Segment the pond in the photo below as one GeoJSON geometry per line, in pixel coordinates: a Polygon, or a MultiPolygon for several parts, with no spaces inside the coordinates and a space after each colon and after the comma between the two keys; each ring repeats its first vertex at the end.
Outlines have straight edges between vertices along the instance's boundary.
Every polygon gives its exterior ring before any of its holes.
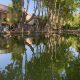
{"type": "Polygon", "coordinates": [[[69,35],[49,34],[44,34],[40,35],[29,35],[31,36],[26,35],[22,36],[21,35],[7,36],[6,38],[6,35],[0,35],[0,80],[80,80],[80,37],[76,35],[69,35]]]}

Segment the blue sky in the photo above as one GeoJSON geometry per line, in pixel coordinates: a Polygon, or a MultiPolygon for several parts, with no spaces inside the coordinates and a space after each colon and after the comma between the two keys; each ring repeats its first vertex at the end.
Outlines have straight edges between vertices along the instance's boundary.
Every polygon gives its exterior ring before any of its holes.
{"type": "Polygon", "coordinates": [[[10,2],[11,4],[11,0],[0,0],[0,4],[8,5],[10,2]]]}
{"type": "MultiPolygon", "coordinates": [[[[28,12],[33,13],[34,4],[32,0],[30,0],[29,7],[28,11],[29,10],[28,12]]],[[[28,0],[24,0],[25,2],[24,6],[25,6],[26,9],[26,1],[28,0]]]]}
{"type": "MultiPolygon", "coordinates": [[[[28,11],[29,10],[28,12],[33,13],[33,2],[34,1],[30,0],[29,7],[28,11]]],[[[11,4],[11,0],[0,0],[0,4],[9,5],[10,2],[11,4]]],[[[26,7],[26,2],[25,3],[25,9],[26,7]]],[[[23,0],[26,1],[27,1],[28,0],[23,0]]]]}

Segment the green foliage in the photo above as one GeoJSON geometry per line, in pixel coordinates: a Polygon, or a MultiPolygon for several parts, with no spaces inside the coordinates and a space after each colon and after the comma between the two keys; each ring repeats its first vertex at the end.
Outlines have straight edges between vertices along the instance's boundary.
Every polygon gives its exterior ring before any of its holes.
{"type": "MultiPolygon", "coordinates": [[[[20,35],[18,36],[14,36],[7,38],[0,37],[0,43],[1,41],[0,46],[1,44],[0,49],[2,45],[3,50],[4,49],[5,49],[4,45],[9,45],[9,47],[8,48],[11,55],[12,56],[8,56],[11,57],[11,61],[6,64],[3,65],[6,65],[5,69],[1,71],[1,68],[0,71],[0,79],[3,80],[16,80],[14,79],[22,80],[24,76],[24,80],[46,80],[44,79],[49,80],[53,79],[58,80],[79,80],[80,78],[80,57],[79,59],[80,53],[79,55],[80,51],[80,41],[79,37],[72,36],[68,35],[65,37],[61,35],[51,34],[53,35],[49,35],[49,37],[42,38],[45,36],[41,35],[41,37],[37,36],[33,37],[33,42],[35,46],[33,48],[35,49],[35,53],[33,55],[29,50],[29,53],[27,53],[28,49],[31,50],[28,47],[25,54],[24,51],[25,53],[25,47],[24,40],[20,35]],[[69,51],[69,47],[72,47],[76,49],[76,52],[78,49],[78,57],[73,56],[73,52],[69,51]],[[27,54],[30,55],[32,54],[32,57],[31,57],[29,62],[28,60],[30,56],[27,56],[27,54]],[[43,45],[44,47],[41,46],[43,45]]],[[[7,53],[6,52],[3,56],[7,55],[7,53]]]]}
{"type": "Polygon", "coordinates": [[[65,21],[65,24],[68,24],[68,21],[71,21],[73,18],[73,13],[76,12],[76,11],[80,4],[80,1],[78,0],[33,0],[36,1],[37,6],[38,4],[38,8],[40,8],[45,7],[42,9],[47,8],[48,9],[47,14],[49,15],[50,13],[51,17],[49,17],[50,21],[50,22],[54,23],[54,26],[57,22],[60,26],[64,24],[65,21]],[[43,6],[40,6],[41,2],[43,6]],[[52,21],[53,16],[54,18],[52,21]]]}
{"type": "Polygon", "coordinates": [[[22,14],[21,5],[21,1],[19,0],[12,0],[13,7],[13,11],[14,17],[12,20],[12,21],[19,22],[20,22],[22,14]],[[15,18],[15,16],[16,16],[16,17],[15,18]]]}

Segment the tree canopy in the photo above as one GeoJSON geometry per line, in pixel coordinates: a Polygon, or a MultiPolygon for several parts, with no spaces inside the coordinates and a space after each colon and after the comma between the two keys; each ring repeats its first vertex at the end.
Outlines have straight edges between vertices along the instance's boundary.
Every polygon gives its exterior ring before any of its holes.
{"type": "MultiPolygon", "coordinates": [[[[80,0],[33,0],[34,2],[34,13],[39,16],[43,16],[41,17],[47,16],[48,21],[45,22],[48,23],[50,25],[51,25],[52,28],[61,28],[61,26],[67,23],[68,23],[69,20],[73,20],[74,16],[73,18],[73,15],[76,11],[79,7],[80,9],[80,0]]],[[[14,11],[16,12],[19,19],[19,21],[21,17],[23,19],[24,15],[23,12],[24,14],[24,5],[25,1],[23,0],[12,0],[13,6],[14,11]]],[[[29,5],[29,1],[31,0],[27,0],[26,3],[27,3],[26,8],[27,12],[28,11],[29,5]]],[[[25,20],[21,20],[23,21],[25,20]]]]}

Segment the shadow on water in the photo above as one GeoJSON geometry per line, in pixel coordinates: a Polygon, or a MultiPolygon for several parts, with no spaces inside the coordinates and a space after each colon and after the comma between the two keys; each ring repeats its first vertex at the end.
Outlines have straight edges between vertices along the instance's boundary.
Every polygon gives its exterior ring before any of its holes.
{"type": "Polygon", "coordinates": [[[46,80],[79,80],[80,78],[80,37],[72,35],[66,35],[52,34],[50,35],[46,34],[42,34],[44,35],[40,35],[26,36],[22,37],[19,35],[12,36],[8,37],[6,37],[2,35],[0,38],[0,80],[46,80]]]}

